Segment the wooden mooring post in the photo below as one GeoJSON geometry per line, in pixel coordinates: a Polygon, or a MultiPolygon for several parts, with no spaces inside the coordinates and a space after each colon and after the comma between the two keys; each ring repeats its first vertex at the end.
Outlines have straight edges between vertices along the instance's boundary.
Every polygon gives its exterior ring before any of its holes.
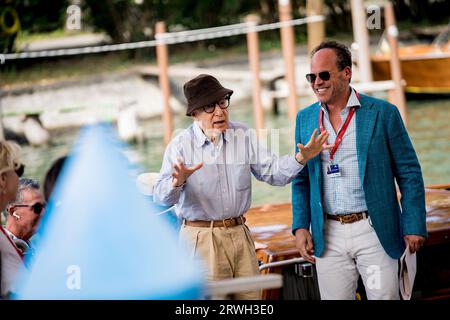
{"type": "MultiPolygon", "coordinates": [[[[296,115],[297,111],[297,97],[296,90],[295,67],[295,43],[293,26],[282,26],[280,29],[283,55],[285,66],[285,79],[287,80],[289,89],[288,102],[288,114],[290,119],[294,119],[296,115]]],[[[292,14],[291,5],[289,0],[278,0],[279,8],[279,14],[281,22],[286,22],[292,19],[292,14]]]]}
{"type": "Polygon", "coordinates": [[[6,140],[5,139],[5,134],[3,124],[3,119],[2,104],[2,91],[0,87],[0,141],[6,140]]]}
{"type": "Polygon", "coordinates": [[[351,11],[352,15],[353,29],[354,39],[357,44],[358,67],[360,71],[360,82],[369,82],[373,81],[372,71],[370,59],[369,41],[368,30],[366,23],[366,17],[367,17],[364,5],[362,0],[351,0],[351,11]]]}
{"type": "MultiPolygon", "coordinates": [[[[168,73],[168,55],[167,44],[163,43],[158,43],[156,47],[157,62],[159,70],[159,76],[158,74],[160,89],[161,87],[163,98],[163,113],[162,113],[164,128],[164,143],[167,145],[170,141],[173,129],[172,116],[170,105],[170,87],[168,73]]],[[[156,31],[155,38],[160,39],[165,33],[165,22],[157,22],[155,30],[156,31]]]]}
{"type": "Polygon", "coordinates": [[[247,34],[247,42],[249,63],[252,75],[252,86],[253,90],[252,95],[253,106],[254,120],[254,125],[259,135],[264,127],[264,116],[262,104],[261,93],[260,67],[259,44],[258,33],[250,27],[255,27],[259,22],[259,17],[256,15],[248,15],[245,22],[249,23],[250,28],[247,34]]]}
{"type": "MultiPolygon", "coordinates": [[[[323,41],[325,37],[325,21],[321,21],[317,22],[307,23],[307,31],[308,53],[309,53],[323,41]]],[[[311,16],[322,15],[323,11],[323,0],[307,0],[306,4],[307,16],[309,17],[311,16]]]]}
{"type": "Polygon", "coordinates": [[[384,7],[385,11],[385,26],[389,44],[390,46],[390,65],[391,77],[395,84],[393,91],[390,91],[390,95],[394,97],[394,103],[399,110],[405,124],[405,126],[407,122],[406,109],[406,104],[404,90],[403,86],[404,82],[402,78],[400,57],[398,51],[398,43],[397,39],[398,35],[398,31],[395,20],[395,16],[392,3],[391,2],[387,2],[384,7]]]}

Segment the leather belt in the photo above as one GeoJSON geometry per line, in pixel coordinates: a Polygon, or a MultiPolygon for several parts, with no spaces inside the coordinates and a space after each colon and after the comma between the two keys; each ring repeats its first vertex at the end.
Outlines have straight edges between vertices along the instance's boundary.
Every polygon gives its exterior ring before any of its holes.
{"type": "Polygon", "coordinates": [[[334,215],[326,214],[327,219],[329,219],[341,222],[341,224],[346,224],[356,222],[366,218],[368,218],[368,211],[362,211],[364,212],[360,212],[342,215],[334,215]]]}
{"type": "MultiPolygon", "coordinates": [[[[240,216],[236,218],[231,218],[220,220],[213,221],[213,227],[235,227],[235,226],[244,224],[246,220],[244,216],[240,216]]],[[[188,226],[199,227],[210,227],[212,221],[196,220],[194,221],[184,220],[184,224],[188,226]]]]}

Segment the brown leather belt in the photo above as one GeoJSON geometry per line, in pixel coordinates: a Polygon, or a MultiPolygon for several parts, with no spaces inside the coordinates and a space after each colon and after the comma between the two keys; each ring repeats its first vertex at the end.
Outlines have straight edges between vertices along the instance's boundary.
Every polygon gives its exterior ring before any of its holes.
{"type": "Polygon", "coordinates": [[[368,217],[368,211],[363,211],[365,212],[360,212],[342,215],[334,215],[326,214],[327,219],[329,219],[341,222],[341,224],[346,224],[356,222],[363,219],[368,217]]]}
{"type": "MultiPolygon", "coordinates": [[[[238,216],[240,217],[213,221],[213,227],[233,227],[235,226],[244,224],[246,220],[244,216],[238,216]]],[[[192,221],[184,220],[185,225],[189,226],[198,227],[210,227],[211,225],[211,221],[198,220],[192,221]]]]}

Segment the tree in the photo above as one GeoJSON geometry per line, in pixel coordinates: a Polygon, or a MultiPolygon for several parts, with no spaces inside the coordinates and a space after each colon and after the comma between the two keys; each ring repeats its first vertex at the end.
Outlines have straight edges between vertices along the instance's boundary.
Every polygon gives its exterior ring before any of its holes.
{"type": "Polygon", "coordinates": [[[68,4],[68,0],[46,0],[45,2],[37,0],[29,0],[25,1],[15,0],[0,0],[0,52],[13,52],[14,41],[19,31],[24,31],[29,33],[50,32],[59,29],[64,25],[66,10],[68,4]]]}

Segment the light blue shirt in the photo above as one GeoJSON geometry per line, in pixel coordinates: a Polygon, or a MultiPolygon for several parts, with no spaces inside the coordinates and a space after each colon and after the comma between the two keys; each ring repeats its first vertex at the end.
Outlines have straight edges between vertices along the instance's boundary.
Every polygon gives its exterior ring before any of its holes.
{"type": "MultiPolygon", "coordinates": [[[[330,177],[327,173],[327,169],[330,164],[329,150],[325,150],[321,152],[321,164],[323,180],[323,193],[324,211],[329,214],[346,214],[356,212],[366,211],[367,207],[363,188],[359,176],[358,159],[356,145],[356,112],[349,124],[339,147],[334,155],[334,164],[338,164],[342,175],[338,177],[330,177]]],[[[346,106],[340,113],[342,120],[342,127],[349,114],[351,107],[359,108],[361,106],[354,89],[352,87],[352,91],[346,106]]],[[[336,141],[337,135],[331,124],[327,107],[323,105],[321,107],[324,112],[323,122],[325,130],[329,132],[328,143],[332,144],[336,141]]]]}
{"type": "Polygon", "coordinates": [[[295,155],[288,155],[280,157],[273,154],[258,141],[255,131],[238,122],[230,122],[229,129],[219,136],[219,140],[216,145],[207,138],[196,121],[190,127],[184,130],[173,139],[167,147],[159,177],[156,183],[154,191],[154,200],[165,205],[175,205],[176,210],[181,217],[190,220],[220,220],[239,216],[243,214],[251,207],[251,173],[259,180],[277,186],[287,185],[304,167],[295,160],[295,155]],[[173,166],[179,156],[183,159],[186,166],[192,166],[202,161],[204,166],[192,174],[182,186],[173,188],[172,181],[173,166]]]}

